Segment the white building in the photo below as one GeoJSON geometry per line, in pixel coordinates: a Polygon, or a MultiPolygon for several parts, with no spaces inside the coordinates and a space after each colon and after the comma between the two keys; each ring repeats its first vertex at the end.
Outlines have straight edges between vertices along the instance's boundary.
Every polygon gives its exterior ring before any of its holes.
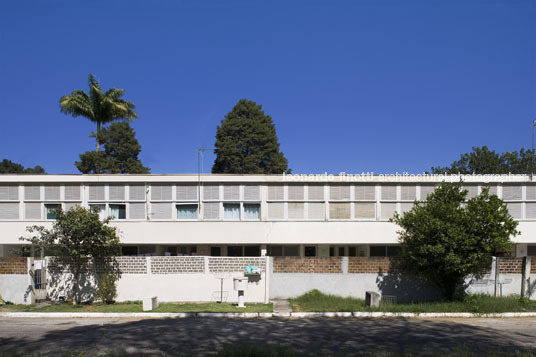
{"type": "MultiPolygon", "coordinates": [[[[120,231],[124,255],[193,255],[254,256],[262,255],[285,256],[389,256],[397,254],[397,226],[387,221],[395,211],[403,212],[411,208],[413,201],[424,199],[442,180],[458,182],[459,176],[425,176],[275,175],[269,176],[247,175],[0,175],[0,257],[15,255],[22,244],[18,237],[26,235],[26,227],[33,225],[51,226],[54,219],[54,209],[60,206],[66,210],[78,204],[85,207],[98,206],[104,216],[114,216],[113,223],[120,231]]],[[[489,177],[470,176],[462,178],[470,197],[477,194],[485,185],[505,201],[511,213],[519,222],[520,235],[514,238],[516,256],[536,255],[536,184],[527,176],[495,176],[489,177]]]]}

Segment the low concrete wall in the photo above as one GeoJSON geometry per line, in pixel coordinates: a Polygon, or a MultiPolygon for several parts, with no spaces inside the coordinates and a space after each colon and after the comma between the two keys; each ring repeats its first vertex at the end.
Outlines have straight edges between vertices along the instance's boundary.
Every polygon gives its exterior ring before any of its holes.
{"type": "Polygon", "coordinates": [[[31,275],[29,273],[31,266],[30,258],[14,257],[7,258],[0,258],[0,294],[5,302],[11,302],[17,304],[33,304],[35,301],[35,295],[33,291],[33,284],[31,275]]]}

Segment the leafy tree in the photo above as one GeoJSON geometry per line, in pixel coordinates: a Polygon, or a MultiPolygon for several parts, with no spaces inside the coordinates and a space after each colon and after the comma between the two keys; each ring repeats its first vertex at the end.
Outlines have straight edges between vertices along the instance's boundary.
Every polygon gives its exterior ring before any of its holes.
{"type": "Polygon", "coordinates": [[[60,111],[66,114],[70,114],[74,117],[81,116],[88,118],[91,121],[97,123],[96,144],[96,151],[100,151],[101,131],[101,125],[109,123],[121,119],[130,121],[138,117],[136,112],[134,104],[121,98],[125,91],[122,89],[112,88],[103,93],[100,83],[97,81],[93,74],[89,74],[89,94],[81,90],[74,90],[71,94],[60,97],[60,111]]]}
{"type": "Polygon", "coordinates": [[[115,228],[108,225],[112,217],[100,221],[98,207],[90,210],[81,207],[75,207],[66,212],[59,209],[56,213],[56,219],[51,230],[41,226],[36,226],[27,227],[27,231],[34,235],[28,238],[22,236],[21,240],[29,241],[36,246],[55,252],[60,263],[69,268],[73,275],[73,285],[72,289],[73,304],[78,304],[80,300],[79,290],[81,281],[82,273],[90,269],[91,263],[108,273],[112,272],[118,275],[117,265],[114,259],[120,248],[120,242],[115,228]]]}
{"type": "Polygon", "coordinates": [[[290,172],[287,160],[279,149],[279,145],[275,127],[271,117],[262,111],[262,106],[246,99],[241,99],[229,113],[225,116],[217,130],[215,146],[216,159],[212,169],[212,173],[240,174],[281,174],[285,172],[290,172]]]}
{"type": "Polygon", "coordinates": [[[45,170],[40,166],[36,166],[33,168],[25,168],[21,165],[17,163],[12,162],[12,161],[7,159],[3,159],[0,163],[0,174],[44,174],[45,170]]]}
{"type": "Polygon", "coordinates": [[[493,150],[489,150],[487,146],[481,147],[473,147],[471,152],[460,155],[460,159],[454,162],[448,167],[433,167],[430,171],[434,174],[491,174],[527,174],[536,169],[536,158],[533,151],[522,148],[518,151],[502,153],[502,154],[497,153],[493,150]]]}
{"type": "Polygon", "coordinates": [[[104,173],[109,174],[145,174],[150,172],[150,168],[144,167],[138,156],[141,150],[141,146],[135,136],[135,132],[127,122],[118,122],[102,129],[100,135],[101,141],[104,145],[104,151],[90,151],[80,155],[80,161],[74,162],[81,173],[86,174],[95,173],[100,174],[104,173]]]}
{"type": "Polygon", "coordinates": [[[490,257],[495,253],[509,251],[512,245],[510,237],[520,233],[516,229],[517,223],[510,215],[505,204],[495,195],[489,195],[489,188],[485,188],[480,195],[470,199],[465,205],[467,190],[462,189],[461,183],[443,183],[428,196],[426,201],[416,202],[411,210],[402,215],[396,213],[391,220],[403,229],[398,232],[402,249],[401,266],[408,271],[424,275],[437,285],[445,299],[452,300],[455,296],[456,288],[462,284],[465,276],[481,272],[489,263],[490,257]]]}

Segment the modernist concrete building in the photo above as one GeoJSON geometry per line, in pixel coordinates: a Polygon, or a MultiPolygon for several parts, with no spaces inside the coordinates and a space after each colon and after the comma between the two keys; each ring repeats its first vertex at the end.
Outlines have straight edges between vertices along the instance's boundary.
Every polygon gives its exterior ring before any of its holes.
{"type": "MultiPolygon", "coordinates": [[[[103,217],[114,216],[113,225],[118,227],[124,245],[122,255],[128,255],[297,256],[392,256],[397,254],[397,226],[387,221],[395,211],[403,212],[411,208],[414,200],[423,200],[442,181],[459,181],[459,176],[361,175],[274,175],[270,176],[244,175],[0,175],[0,257],[18,254],[26,227],[32,225],[51,226],[54,219],[54,209],[61,207],[66,210],[77,205],[87,207],[98,206],[103,217]]],[[[536,183],[527,176],[464,177],[464,186],[471,196],[478,194],[483,186],[490,186],[491,190],[506,202],[511,213],[519,222],[520,235],[514,238],[516,245],[512,256],[536,255],[536,183]]]]}

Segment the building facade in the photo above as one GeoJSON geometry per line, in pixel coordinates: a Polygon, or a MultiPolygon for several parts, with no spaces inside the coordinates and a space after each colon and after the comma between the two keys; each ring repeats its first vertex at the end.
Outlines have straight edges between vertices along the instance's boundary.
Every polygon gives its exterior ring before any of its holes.
{"type": "MultiPolygon", "coordinates": [[[[98,207],[102,217],[113,216],[112,224],[119,229],[124,255],[277,256],[363,256],[394,256],[398,255],[397,226],[389,221],[395,212],[404,212],[412,208],[414,200],[424,200],[441,181],[459,182],[460,176],[320,175],[0,175],[0,256],[20,255],[22,244],[19,238],[26,235],[26,227],[33,225],[53,226],[55,209],[61,207],[65,210],[78,205],[85,207],[98,207]]],[[[515,256],[536,255],[536,183],[528,176],[494,176],[490,177],[472,176],[463,177],[463,187],[469,191],[468,198],[476,195],[486,186],[505,201],[513,217],[518,220],[521,234],[513,238],[516,247],[511,254],[515,256]]]]}

